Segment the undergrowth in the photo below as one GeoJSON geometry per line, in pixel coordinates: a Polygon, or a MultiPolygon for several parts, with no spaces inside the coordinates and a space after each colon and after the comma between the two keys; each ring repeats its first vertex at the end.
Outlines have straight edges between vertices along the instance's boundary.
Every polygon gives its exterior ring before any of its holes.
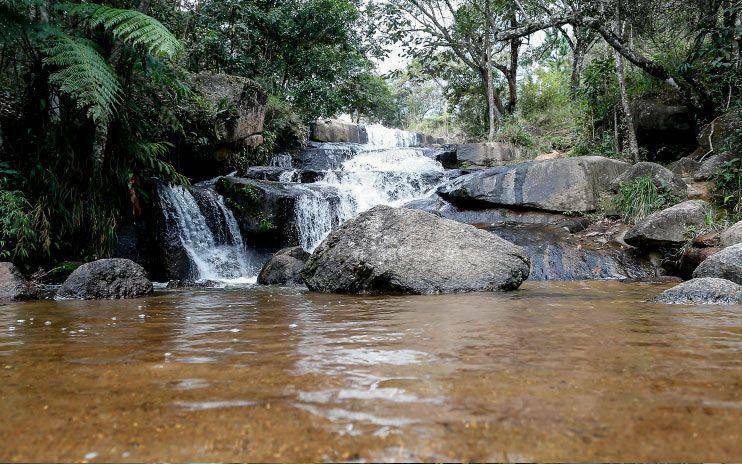
{"type": "Polygon", "coordinates": [[[657,187],[649,176],[643,176],[624,183],[619,186],[619,191],[611,200],[611,206],[616,213],[620,215],[625,223],[634,223],[655,212],[676,204],[682,200],[681,198],[668,192],[668,190],[657,187]]]}

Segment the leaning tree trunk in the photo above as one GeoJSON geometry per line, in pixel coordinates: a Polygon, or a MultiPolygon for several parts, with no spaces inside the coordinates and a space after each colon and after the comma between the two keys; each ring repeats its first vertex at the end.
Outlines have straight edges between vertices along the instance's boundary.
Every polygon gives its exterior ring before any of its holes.
{"type": "Polygon", "coordinates": [[[502,103],[498,101],[498,98],[495,92],[491,67],[487,64],[481,72],[487,100],[488,120],[488,133],[487,140],[492,142],[495,138],[498,121],[502,118],[502,103]]]}

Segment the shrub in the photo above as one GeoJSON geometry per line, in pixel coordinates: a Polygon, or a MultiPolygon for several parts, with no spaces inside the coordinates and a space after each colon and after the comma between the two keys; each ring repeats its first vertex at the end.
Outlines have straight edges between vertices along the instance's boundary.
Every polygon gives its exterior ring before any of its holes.
{"type": "Polygon", "coordinates": [[[652,180],[650,176],[643,176],[620,185],[618,194],[614,196],[611,202],[612,207],[622,218],[625,223],[633,223],[638,221],[650,214],[678,203],[681,199],[663,189],[657,187],[652,180]]]}

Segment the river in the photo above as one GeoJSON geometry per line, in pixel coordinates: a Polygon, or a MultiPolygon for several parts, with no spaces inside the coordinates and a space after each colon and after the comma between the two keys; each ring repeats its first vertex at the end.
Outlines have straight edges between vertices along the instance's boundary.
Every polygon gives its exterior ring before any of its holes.
{"type": "Polygon", "coordinates": [[[327,295],[266,287],[160,292],[146,299],[107,302],[49,301],[0,305],[0,461],[305,461],[494,460],[739,461],[742,457],[742,322],[740,307],[657,306],[642,302],[667,286],[610,282],[526,282],[520,290],[506,294],[376,297],[327,295]]]}

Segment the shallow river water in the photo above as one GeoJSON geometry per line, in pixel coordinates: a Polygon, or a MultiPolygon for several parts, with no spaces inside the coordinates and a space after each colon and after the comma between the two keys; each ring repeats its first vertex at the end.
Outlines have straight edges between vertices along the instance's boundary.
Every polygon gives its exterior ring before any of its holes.
{"type": "Polygon", "coordinates": [[[641,303],[666,286],[609,282],[527,283],[516,293],[441,296],[355,297],[316,294],[286,289],[250,289],[161,292],[147,299],[107,302],[41,302],[0,305],[0,461],[93,461],[458,460],[601,460],[742,461],[742,307],[659,306],[641,303]]]}

